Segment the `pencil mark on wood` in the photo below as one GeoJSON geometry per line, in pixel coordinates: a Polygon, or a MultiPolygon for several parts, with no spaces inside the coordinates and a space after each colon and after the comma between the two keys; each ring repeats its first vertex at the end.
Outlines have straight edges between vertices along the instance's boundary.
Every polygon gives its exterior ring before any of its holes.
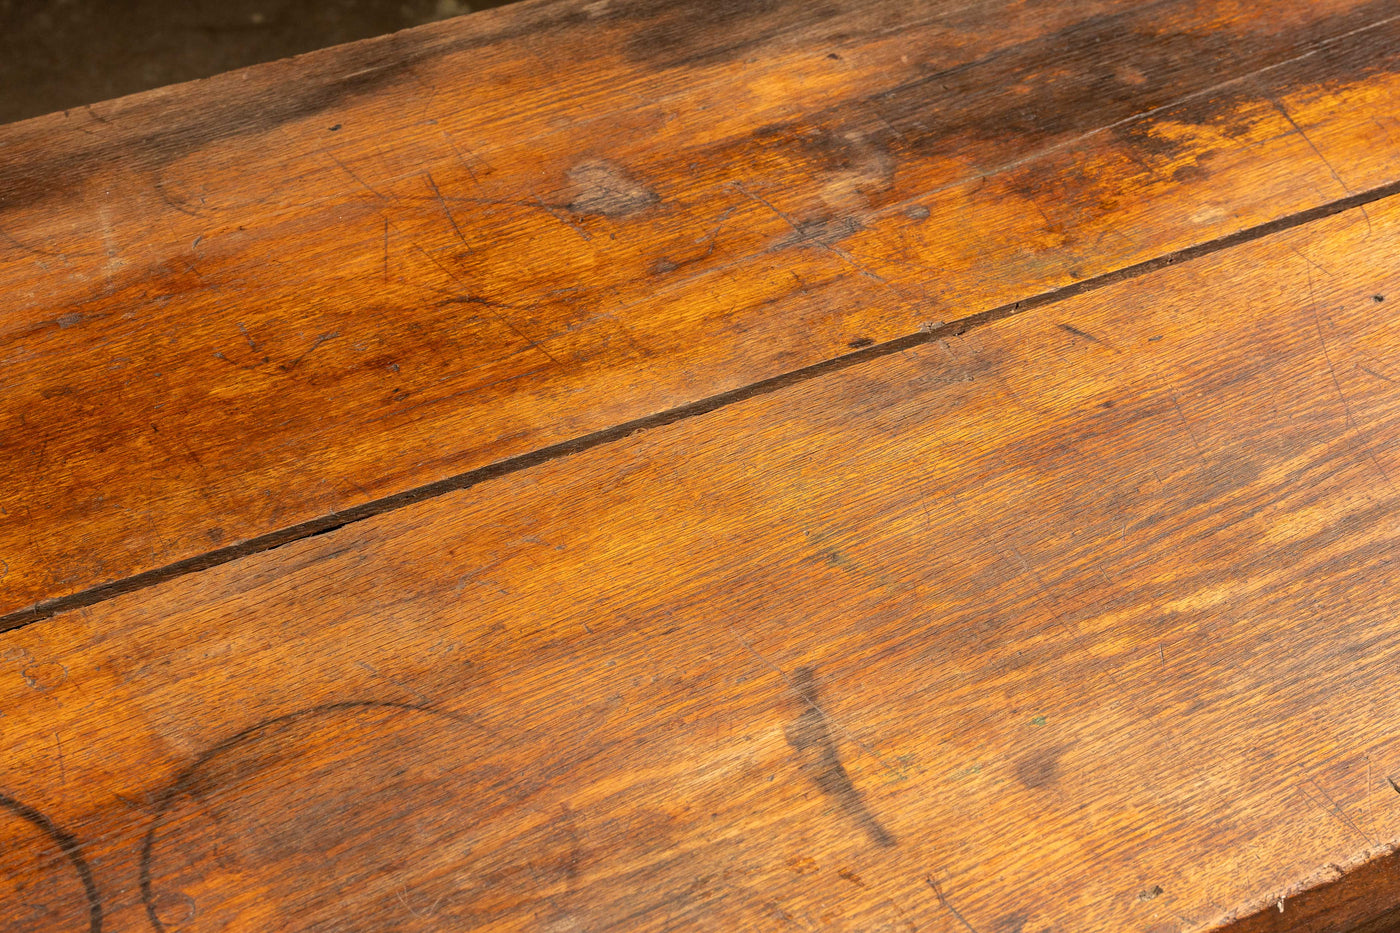
{"type": "Polygon", "coordinates": [[[793,672],[791,682],[805,708],[785,731],[788,743],[798,754],[802,770],[815,785],[861,826],[873,842],[884,847],[895,846],[896,841],[869,808],[841,761],[836,742],[828,726],[827,718],[820,705],[814,669],[802,666],[793,672]]]}
{"type": "Polygon", "coordinates": [[[45,814],[0,791],[0,807],[34,826],[52,841],[62,852],[77,875],[83,888],[87,906],[89,933],[101,933],[103,922],[103,907],[94,878],[83,854],[81,845],[74,836],[55,824],[45,814]]]}
{"type": "Polygon", "coordinates": [[[250,348],[256,353],[259,349],[259,344],[252,338],[243,322],[236,322],[237,328],[244,338],[250,348]]]}

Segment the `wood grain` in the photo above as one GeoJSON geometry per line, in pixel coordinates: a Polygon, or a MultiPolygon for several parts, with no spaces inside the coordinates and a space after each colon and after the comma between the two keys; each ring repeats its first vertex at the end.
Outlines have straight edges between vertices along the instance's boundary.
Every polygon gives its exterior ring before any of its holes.
{"type": "Polygon", "coordinates": [[[1400,926],[1400,854],[1392,853],[1344,873],[1338,868],[1328,871],[1330,877],[1326,882],[1292,897],[1265,906],[1258,913],[1229,926],[1228,933],[1390,933],[1400,926]]]}
{"type": "Polygon", "coordinates": [[[574,0],[517,6],[0,129],[0,612],[16,625],[26,607],[188,561],[217,560],[337,524],[373,503],[805,366],[1323,206],[1400,182],[1395,169],[1400,23],[1389,0],[1244,3],[1227,0],[923,3],[774,1],[700,4],[574,0]]]}
{"type": "Polygon", "coordinates": [[[32,931],[76,929],[95,903],[105,930],[757,929],[1194,932],[1255,914],[1394,849],[1400,838],[1399,588],[1394,585],[1400,448],[1399,202],[1391,199],[932,343],[0,635],[0,791],[52,824],[0,811],[5,866],[0,901],[32,931]],[[88,902],[75,856],[56,833],[69,835],[95,881],[88,902]]]}

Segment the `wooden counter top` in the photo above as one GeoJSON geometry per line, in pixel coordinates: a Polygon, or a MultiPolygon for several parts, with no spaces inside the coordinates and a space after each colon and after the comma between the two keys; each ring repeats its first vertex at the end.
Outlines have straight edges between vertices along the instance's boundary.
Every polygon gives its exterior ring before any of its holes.
{"type": "Polygon", "coordinates": [[[0,786],[0,930],[509,930],[1386,931],[1400,901],[1400,588],[1391,575],[1400,528],[1400,266],[1400,7],[1350,2],[681,3],[534,1],[0,129],[0,786]]]}

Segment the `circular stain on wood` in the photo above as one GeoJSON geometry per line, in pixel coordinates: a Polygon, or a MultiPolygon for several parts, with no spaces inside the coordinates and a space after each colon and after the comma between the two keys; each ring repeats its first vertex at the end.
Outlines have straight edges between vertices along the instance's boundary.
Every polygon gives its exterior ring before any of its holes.
{"type": "Polygon", "coordinates": [[[77,840],[39,811],[0,792],[0,917],[18,923],[15,928],[33,932],[87,930],[98,933],[102,930],[103,910],[93,878],[77,840]]]}
{"type": "Polygon", "coordinates": [[[259,723],[217,744],[181,772],[163,794],[141,851],[140,884],[149,924],[156,931],[386,929],[405,931],[469,928],[490,923],[569,884],[579,867],[578,838],[569,808],[519,805],[539,787],[501,759],[499,745],[464,717],[410,704],[349,702],[320,706],[259,723]]]}

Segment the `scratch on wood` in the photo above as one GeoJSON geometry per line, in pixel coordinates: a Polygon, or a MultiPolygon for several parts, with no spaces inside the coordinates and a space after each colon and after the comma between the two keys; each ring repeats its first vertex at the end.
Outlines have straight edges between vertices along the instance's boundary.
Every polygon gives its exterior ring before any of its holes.
{"type": "MultiPolygon", "coordinates": [[[[1285,108],[1279,99],[1271,97],[1270,101],[1283,117],[1324,165],[1345,194],[1349,195],[1353,193],[1332,164],[1285,108]]],[[[1364,205],[1360,205],[1360,210],[1368,228],[1368,236],[1373,232],[1370,219],[1364,205]]]]}
{"type": "Polygon", "coordinates": [[[462,150],[446,130],[442,130],[442,135],[457,155],[459,162],[475,184],[480,187],[481,183],[479,178],[469,164],[462,150]]]}
{"type": "Polygon", "coordinates": [[[1329,372],[1330,377],[1338,396],[1342,403],[1347,425],[1360,436],[1363,452],[1381,475],[1393,494],[1397,490],[1384,466],[1371,448],[1369,443],[1362,433],[1353,416],[1350,404],[1336,373],[1322,326],[1316,298],[1315,290],[1310,267],[1306,271],[1312,313],[1319,341],[1329,372]]]}
{"type": "Polygon", "coordinates": [[[1344,826],[1354,832],[1365,842],[1369,845],[1372,841],[1323,788],[1314,778],[1308,778],[1297,787],[1299,791],[1309,803],[1330,814],[1344,826]],[[1305,788],[1305,784],[1311,784],[1326,802],[1325,806],[1312,798],[1305,788]]]}
{"type": "Polygon", "coordinates": [[[1374,810],[1373,795],[1374,786],[1372,782],[1372,775],[1371,758],[1369,754],[1365,754],[1366,768],[1366,798],[1368,813],[1368,823],[1374,833],[1376,826],[1374,810]]]}
{"type": "MultiPolygon", "coordinates": [[[[559,360],[555,357],[538,342],[522,331],[497,309],[514,307],[467,294],[457,295],[456,300],[465,303],[478,305],[484,307],[490,315],[505,327],[555,364],[562,365],[559,360]]],[[[454,273],[416,243],[412,243],[414,248],[442,271],[454,282],[464,287],[466,286],[454,273]]]]}
{"type": "Polygon", "coordinates": [[[380,200],[386,203],[390,200],[387,197],[364,181],[364,180],[331,152],[323,150],[328,157],[333,161],[350,177],[368,192],[380,200]]]}
{"type": "Polygon", "coordinates": [[[1190,439],[1197,454],[1198,459],[1204,467],[1204,457],[1202,449],[1188,420],[1185,415],[1174,390],[1168,390],[1176,411],[1190,439]]]}
{"type": "Polygon", "coordinates": [[[443,197],[430,172],[424,174],[436,198],[459,240],[469,253],[474,252],[455,219],[446,201],[443,197]]]}
{"type": "Polygon", "coordinates": [[[378,678],[396,686],[412,694],[426,705],[434,705],[429,697],[409,685],[382,674],[372,666],[362,661],[355,661],[356,665],[378,678]]]}
{"type": "MultiPolygon", "coordinates": [[[[755,648],[747,639],[731,626],[726,626],[733,637],[753,656],[782,679],[787,685],[801,696],[795,683],[785,672],[755,648]]],[[[901,775],[900,770],[887,763],[875,750],[852,734],[840,723],[827,717],[827,721],[833,725],[842,737],[850,741],[886,769],[893,778],[901,775]]]]}
{"type": "Polygon", "coordinates": [[[1382,374],[1364,365],[1358,364],[1355,367],[1374,377],[1390,383],[1394,384],[1398,381],[1382,374]]]}
{"type": "Polygon", "coordinates": [[[296,368],[305,359],[319,348],[323,344],[328,341],[339,337],[340,333],[337,331],[322,334],[318,336],[312,344],[304,353],[289,364],[278,366],[284,372],[288,372],[296,368]]]}
{"type": "Polygon", "coordinates": [[[568,226],[576,232],[584,241],[591,241],[591,236],[582,227],[570,219],[564,214],[554,209],[547,204],[536,195],[533,199],[534,203],[542,210],[558,221],[568,226]]]}
{"type": "Polygon", "coordinates": [[[833,254],[854,269],[866,277],[888,285],[888,280],[861,264],[849,252],[824,241],[809,228],[805,229],[784,212],[763,197],[751,192],[738,181],[731,183],[734,188],[752,200],[767,208],[791,228],[797,236],[797,243],[808,243],[833,254]]]}
{"type": "Polygon", "coordinates": [[[931,874],[926,877],[927,884],[931,887],[940,903],[970,933],[977,933],[975,928],[950,902],[944,894],[934,876],[931,874]]]}

